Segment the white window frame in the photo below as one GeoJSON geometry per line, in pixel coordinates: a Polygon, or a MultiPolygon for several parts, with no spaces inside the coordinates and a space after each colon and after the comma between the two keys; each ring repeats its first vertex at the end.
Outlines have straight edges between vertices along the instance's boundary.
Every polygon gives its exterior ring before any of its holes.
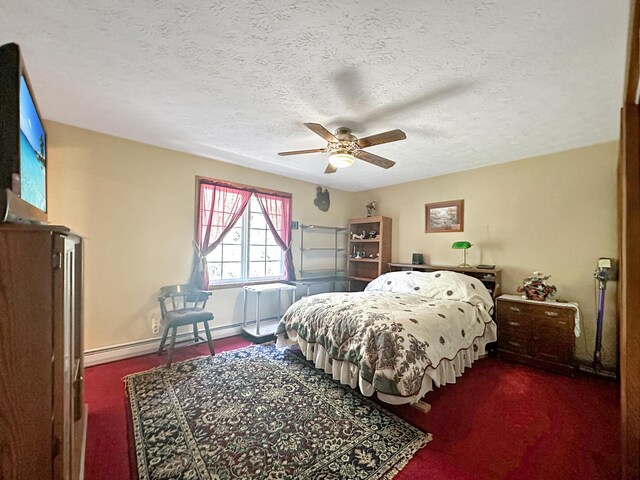
{"type": "MultiPolygon", "coordinates": [[[[259,283],[265,283],[284,280],[286,275],[285,266],[285,252],[281,250],[280,261],[280,268],[281,274],[276,276],[253,277],[249,277],[250,261],[249,262],[250,236],[251,203],[256,199],[253,193],[245,210],[240,218],[233,228],[242,221],[241,260],[241,270],[242,274],[241,278],[234,279],[230,278],[214,280],[210,279],[208,287],[211,288],[228,285],[245,285],[259,283]]],[[[221,265],[224,265],[224,257],[222,257],[221,265]]],[[[267,228],[268,233],[273,236],[268,227],[267,228]]],[[[222,247],[222,242],[216,249],[222,247]]],[[[261,210],[258,211],[264,216],[261,210]]]]}

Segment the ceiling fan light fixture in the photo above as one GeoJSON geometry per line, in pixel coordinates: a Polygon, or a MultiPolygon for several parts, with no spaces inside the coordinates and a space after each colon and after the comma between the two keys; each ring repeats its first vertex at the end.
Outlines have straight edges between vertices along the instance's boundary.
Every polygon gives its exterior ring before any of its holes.
{"type": "Polygon", "coordinates": [[[356,159],[387,170],[396,164],[393,161],[366,151],[364,148],[371,146],[383,144],[405,139],[406,135],[403,131],[396,129],[361,138],[354,136],[349,128],[341,127],[333,134],[320,124],[316,123],[305,123],[304,125],[327,142],[327,147],[302,150],[278,152],[279,156],[297,155],[315,153],[329,153],[328,164],[324,173],[329,174],[335,173],[338,169],[351,166],[356,159]]]}
{"type": "Polygon", "coordinates": [[[333,167],[338,168],[343,168],[351,166],[355,161],[355,157],[351,154],[347,152],[343,151],[337,151],[331,153],[329,157],[329,162],[333,167]]]}

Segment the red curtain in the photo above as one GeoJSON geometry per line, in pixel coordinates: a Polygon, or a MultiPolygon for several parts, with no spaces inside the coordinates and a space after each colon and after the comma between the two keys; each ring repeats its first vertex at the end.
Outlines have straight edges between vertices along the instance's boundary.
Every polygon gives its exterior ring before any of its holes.
{"type": "Polygon", "coordinates": [[[221,184],[201,182],[200,187],[200,199],[198,225],[198,236],[194,246],[196,255],[195,262],[190,281],[193,284],[203,289],[207,289],[209,285],[209,277],[206,257],[221,243],[225,236],[233,227],[245,210],[252,195],[251,191],[235,188],[221,184]]]}
{"type": "Polygon", "coordinates": [[[285,268],[286,280],[295,280],[295,271],[291,247],[291,223],[292,217],[291,198],[271,194],[257,193],[256,191],[255,195],[260,205],[268,226],[276,241],[280,247],[285,253],[285,268]]]}

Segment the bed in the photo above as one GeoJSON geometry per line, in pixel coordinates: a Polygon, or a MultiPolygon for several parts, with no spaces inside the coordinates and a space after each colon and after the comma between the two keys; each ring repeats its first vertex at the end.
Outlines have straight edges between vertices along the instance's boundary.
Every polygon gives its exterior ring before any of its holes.
{"type": "Polygon", "coordinates": [[[493,299],[480,280],[458,273],[446,271],[428,272],[402,271],[385,274],[370,282],[364,292],[320,294],[304,298],[292,305],[281,319],[276,331],[276,343],[279,348],[298,347],[307,359],[342,383],[358,389],[366,396],[377,395],[382,401],[392,404],[415,403],[435,387],[453,382],[485,352],[486,344],[496,341],[496,324],[492,319],[493,299]]]}

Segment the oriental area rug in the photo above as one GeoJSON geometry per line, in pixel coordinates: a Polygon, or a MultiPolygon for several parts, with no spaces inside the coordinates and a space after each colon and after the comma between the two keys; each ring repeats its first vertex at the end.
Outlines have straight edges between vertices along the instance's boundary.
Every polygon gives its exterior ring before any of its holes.
{"type": "Polygon", "coordinates": [[[269,345],[252,347],[194,359],[128,376],[125,380],[130,410],[138,478],[142,480],[178,479],[188,480],[221,479],[357,479],[375,480],[393,478],[432,436],[415,428],[347,386],[342,386],[295,354],[269,345]]]}

